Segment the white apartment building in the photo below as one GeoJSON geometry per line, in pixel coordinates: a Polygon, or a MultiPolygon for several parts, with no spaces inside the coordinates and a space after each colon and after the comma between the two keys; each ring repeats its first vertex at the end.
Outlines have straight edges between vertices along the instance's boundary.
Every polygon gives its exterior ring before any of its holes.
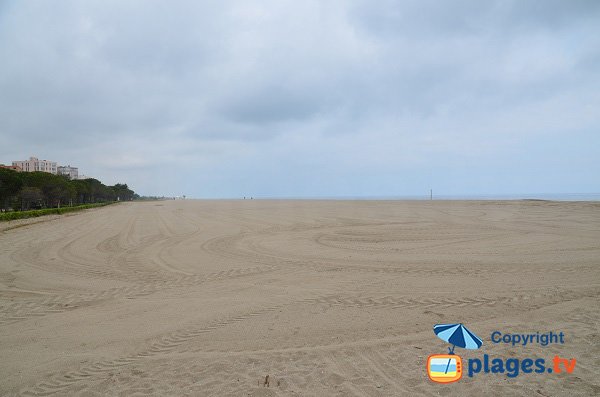
{"type": "Polygon", "coordinates": [[[46,160],[40,160],[35,157],[30,157],[30,160],[20,161],[13,161],[12,164],[13,166],[17,166],[21,168],[23,172],[30,172],[39,171],[57,174],[57,162],[50,161],[46,160]]]}
{"type": "Polygon", "coordinates": [[[59,166],[57,169],[58,174],[67,176],[72,180],[78,179],[79,178],[78,169],[77,167],[72,167],[69,165],[67,166],[59,166]]]}

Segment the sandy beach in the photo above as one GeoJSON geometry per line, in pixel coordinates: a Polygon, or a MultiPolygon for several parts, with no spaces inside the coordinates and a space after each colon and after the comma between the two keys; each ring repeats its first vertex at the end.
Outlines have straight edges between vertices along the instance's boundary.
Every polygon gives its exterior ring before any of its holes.
{"type": "Polygon", "coordinates": [[[583,202],[513,201],[353,201],[233,200],[212,201],[180,200],[121,204],[74,214],[0,226],[0,395],[153,396],[357,396],[446,395],[590,396],[600,394],[600,203],[583,202]],[[455,350],[465,360],[484,357],[551,359],[556,355],[578,361],[572,373],[477,374],[448,385],[432,383],[426,375],[427,356],[446,353],[448,344],[436,337],[431,328],[437,323],[464,323],[484,341],[481,350],[455,350]],[[506,333],[564,332],[565,344],[514,346],[489,340],[494,330],[506,333]],[[262,385],[269,374],[269,388],[262,385]]]}

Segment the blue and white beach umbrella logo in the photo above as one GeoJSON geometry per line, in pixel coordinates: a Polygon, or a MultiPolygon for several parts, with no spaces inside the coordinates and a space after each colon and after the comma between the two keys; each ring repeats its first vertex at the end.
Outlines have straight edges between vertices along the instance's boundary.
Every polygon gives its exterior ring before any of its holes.
{"type": "Polygon", "coordinates": [[[433,328],[435,334],[441,339],[453,345],[449,349],[449,354],[454,354],[454,349],[456,346],[467,349],[477,349],[481,347],[483,343],[481,339],[461,324],[436,324],[433,328]]]}

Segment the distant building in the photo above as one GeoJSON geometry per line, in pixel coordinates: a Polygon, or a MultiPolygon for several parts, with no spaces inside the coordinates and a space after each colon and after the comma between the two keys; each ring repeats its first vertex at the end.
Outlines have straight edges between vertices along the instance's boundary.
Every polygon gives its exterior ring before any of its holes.
{"type": "Polygon", "coordinates": [[[78,172],[78,168],[76,167],[72,167],[70,165],[66,166],[59,166],[57,169],[58,174],[67,176],[72,180],[78,179],[79,177],[78,172]]]}
{"type": "Polygon", "coordinates": [[[81,180],[83,180],[91,178],[91,177],[81,174],[79,175],[78,175],[76,179],[81,180]]]}
{"type": "Polygon", "coordinates": [[[12,164],[14,166],[20,167],[23,172],[32,172],[39,171],[57,174],[57,163],[53,161],[44,160],[40,160],[35,157],[30,157],[30,160],[20,161],[13,161],[12,164]]]}
{"type": "Polygon", "coordinates": [[[6,169],[10,169],[16,171],[16,172],[20,172],[22,171],[21,167],[13,165],[12,166],[1,164],[0,163],[0,168],[6,169]]]}

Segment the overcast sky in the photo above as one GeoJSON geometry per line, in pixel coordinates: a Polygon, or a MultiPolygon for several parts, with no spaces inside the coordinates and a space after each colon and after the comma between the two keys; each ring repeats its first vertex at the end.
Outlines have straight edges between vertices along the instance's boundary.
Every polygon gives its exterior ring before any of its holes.
{"type": "Polygon", "coordinates": [[[186,195],[196,197],[290,197],[427,195],[431,187],[438,194],[566,193],[600,191],[600,1],[386,1],[247,1],[100,1],[0,1],[0,164],[34,156],[80,167],[79,171],[109,184],[124,182],[141,194],[186,195]]]}

